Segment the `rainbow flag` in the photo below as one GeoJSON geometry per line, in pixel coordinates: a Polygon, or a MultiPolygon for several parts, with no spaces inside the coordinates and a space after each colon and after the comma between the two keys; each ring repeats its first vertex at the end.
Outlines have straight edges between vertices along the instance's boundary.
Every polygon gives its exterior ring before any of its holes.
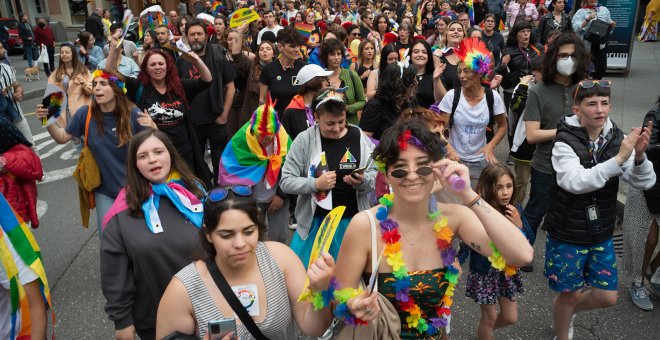
{"type": "Polygon", "coordinates": [[[502,19],[501,18],[498,26],[498,30],[501,31],[505,30],[506,28],[502,19]]]}
{"type": "Polygon", "coordinates": [[[474,3],[474,0],[468,0],[468,12],[471,24],[474,25],[475,23],[474,3]]]}
{"type": "Polygon", "coordinates": [[[295,27],[296,31],[307,40],[310,36],[315,27],[313,24],[308,24],[304,22],[296,22],[295,27]]]}
{"type": "Polygon", "coordinates": [[[269,189],[277,185],[281,168],[291,144],[291,139],[280,123],[276,113],[269,99],[267,103],[259,107],[253,114],[251,121],[247,122],[232,138],[224,150],[219,165],[218,184],[222,186],[237,185],[247,185],[252,186],[264,180],[267,188],[269,189]],[[258,141],[257,134],[261,136],[273,135],[274,153],[269,155],[264,147],[258,141]]]}
{"type": "MultiPolygon", "coordinates": [[[[47,306],[52,308],[49,287],[41,257],[39,247],[33,235],[26,224],[12,208],[2,194],[0,194],[0,263],[3,267],[10,282],[11,324],[10,339],[30,339],[31,323],[28,301],[23,287],[19,281],[17,266],[7,243],[12,245],[21,260],[37,274],[37,279],[47,306]]],[[[54,314],[52,314],[53,327],[55,320],[54,314]]]]}
{"type": "Polygon", "coordinates": [[[217,1],[213,2],[211,7],[212,9],[213,14],[216,15],[221,13],[221,11],[225,10],[226,7],[223,5],[221,1],[217,1]]]}

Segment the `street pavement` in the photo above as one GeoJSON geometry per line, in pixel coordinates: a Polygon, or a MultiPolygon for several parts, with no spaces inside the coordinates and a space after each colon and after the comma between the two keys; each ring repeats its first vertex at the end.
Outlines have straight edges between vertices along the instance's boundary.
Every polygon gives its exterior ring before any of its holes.
{"type": "MultiPolygon", "coordinates": [[[[17,70],[19,82],[26,88],[26,99],[22,104],[41,156],[46,176],[43,182],[38,185],[41,226],[33,232],[40,245],[52,293],[52,300],[57,320],[55,333],[59,339],[113,339],[113,325],[107,318],[103,309],[105,301],[100,289],[99,244],[93,215],[90,229],[83,228],[80,223],[76,184],[70,175],[77,161],[71,157],[72,144],[57,145],[51,138],[32,113],[39,102],[46,84],[44,74],[39,81],[25,82],[22,73],[26,63],[18,56],[12,56],[11,61],[17,70]]],[[[636,44],[634,48],[631,70],[627,77],[610,76],[613,81],[611,118],[625,130],[640,125],[644,115],[653,105],[660,93],[660,43],[636,44]]],[[[619,299],[615,308],[581,313],[575,319],[575,339],[657,339],[660,332],[660,308],[650,312],[643,312],[632,305],[627,291],[629,280],[624,273],[620,273],[619,299]]],[[[540,234],[535,246],[535,272],[524,274],[526,293],[519,298],[519,324],[494,332],[497,339],[553,339],[552,318],[550,306],[554,295],[547,287],[547,282],[542,275],[545,235],[540,234]]],[[[480,314],[479,307],[472,301],[464,298],[466,272],[456,293],[451,336],[456,339],[474,339],[480,314]]],[[[499,160],[506,160],[507,146],[505,141],[495,150],[499,160]]],[[[625,204],[625,188],[621,193],[621,201],[625,204]]],[[[653,302],[658,306],[660,299],[653,296],[653,302]]]]}

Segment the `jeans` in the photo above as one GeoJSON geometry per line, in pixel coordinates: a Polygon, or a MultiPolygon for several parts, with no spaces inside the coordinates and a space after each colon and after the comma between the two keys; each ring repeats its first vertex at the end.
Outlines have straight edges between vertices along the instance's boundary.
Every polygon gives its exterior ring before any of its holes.
{"type": "Polygon", "coordinates": [[[527,219],[535,235],[537,234],[538,227],[539,227],[547,210],[549,189],[553,183],[553,178],[552,174],[547,174],[537,170],[532,167],[531,172],[531,184],[529,200],[524,210],[524,215],[527,219]]]}
{"type": "Polygon", "coordinates": [[[268,240],[275,241],[289,245],[289,237],[290,229],[288,228],[289,218],[289,199],[287,198],[283,200],[282,208],[273,212],[268,212],[269,203],[258,203],[258,207],[262,213],[266,216],[266,221],[268,228],[268,240]]]}
{"type": "Polygon", "coordinates": [[[98,192],[94,192],[94,195],[96,207],[97,227],[99,240],[101,239],[102,233],[102,224],[103,218],[110,208],[114,202],[115,198],[106,195],[98,192]]]}
{"type": "Polygon", "coordinates": [[[28,63],[28,67],[32,68],[34,64],[33,55],[33,47],[32,43],[26,43],[28,44],[24,44],[24,48],[26,56],[27,61],[28,63]]]}

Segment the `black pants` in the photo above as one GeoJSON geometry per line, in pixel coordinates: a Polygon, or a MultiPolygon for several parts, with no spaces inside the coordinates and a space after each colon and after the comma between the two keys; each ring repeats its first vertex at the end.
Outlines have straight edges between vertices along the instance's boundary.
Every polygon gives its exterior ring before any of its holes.
{"type": "Polygon", "coordinates": [[[141,340],[147,340],[156,339],[156,333],[155,329],[136,329],[136,333],[137,333],[141,340]]]}
{"type": "Polygon", "coordinates": [[[55,66],[54,59],[55,59],[54,54],[55,50],[54,46],[46,46],[47,52],[49,58],[49,62],[48,64],[44,64],[44,70],[47,76],[51,76],[49,75],[55,70],[55,66]]]}
{"type": "Polygon", "coordinates": [[[202,155],[206,152],[206,142],[209,141],[211,153],[211,160],[213,168],[213,183],[215,184],[217,180],[220,156],[228,142],[227,137],[227,128],[225,124],[209,123],[211,124],[196,125],[196,132],[202,155]]]}
{"type": "Polygon", "coordinates": [[[601,49],[599,44],[592,43],[590,51],[591,53],[591,59],[594,67],[594,71],[592,73],[592,79],[596,79],[598,80],[603,78],[605,74],[607,67],[607,55],[605,49],[601,49]]]}

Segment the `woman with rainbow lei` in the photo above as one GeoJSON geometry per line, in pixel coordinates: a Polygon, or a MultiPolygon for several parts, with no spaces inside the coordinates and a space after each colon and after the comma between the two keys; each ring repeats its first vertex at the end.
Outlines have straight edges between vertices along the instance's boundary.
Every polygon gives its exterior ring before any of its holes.
{"type": "Polygon", "coordinates": [[[335,272],[339,286],[333,286],[338,303],[334,314],[350,324],[363,324],[376,319],[379,313],[378,294],[356,289],[361,279],[369,280],[372,270],[371,241],[372,223],[377,223],[377,253],[383,254],[376,281],[383,297],[394,305],[401,321],[400,338],[446,338],[445,328],[448,324],[454,291],[461,269],[455,257],[459,238],[478,253],[488,257],[494,268],[503,268],[507,265],[520,266],[532,262],[533,250],[525,238],[512,223],[471,189],[467,167],[443,158],[446,144],[426,128],[423,122],[416,120],[407,120],[396,124],[385,132],[374,152],[379,168],[392,188],[392,193],[381,198],[380,205],[357,214],[348,226],[340,251],[335,272]],[[437,203],[430,193],[436,180],[452,195],[465,205],[437,203]],[[461,192],[451,188],[457,175],[467,184],[461,192]]]}

